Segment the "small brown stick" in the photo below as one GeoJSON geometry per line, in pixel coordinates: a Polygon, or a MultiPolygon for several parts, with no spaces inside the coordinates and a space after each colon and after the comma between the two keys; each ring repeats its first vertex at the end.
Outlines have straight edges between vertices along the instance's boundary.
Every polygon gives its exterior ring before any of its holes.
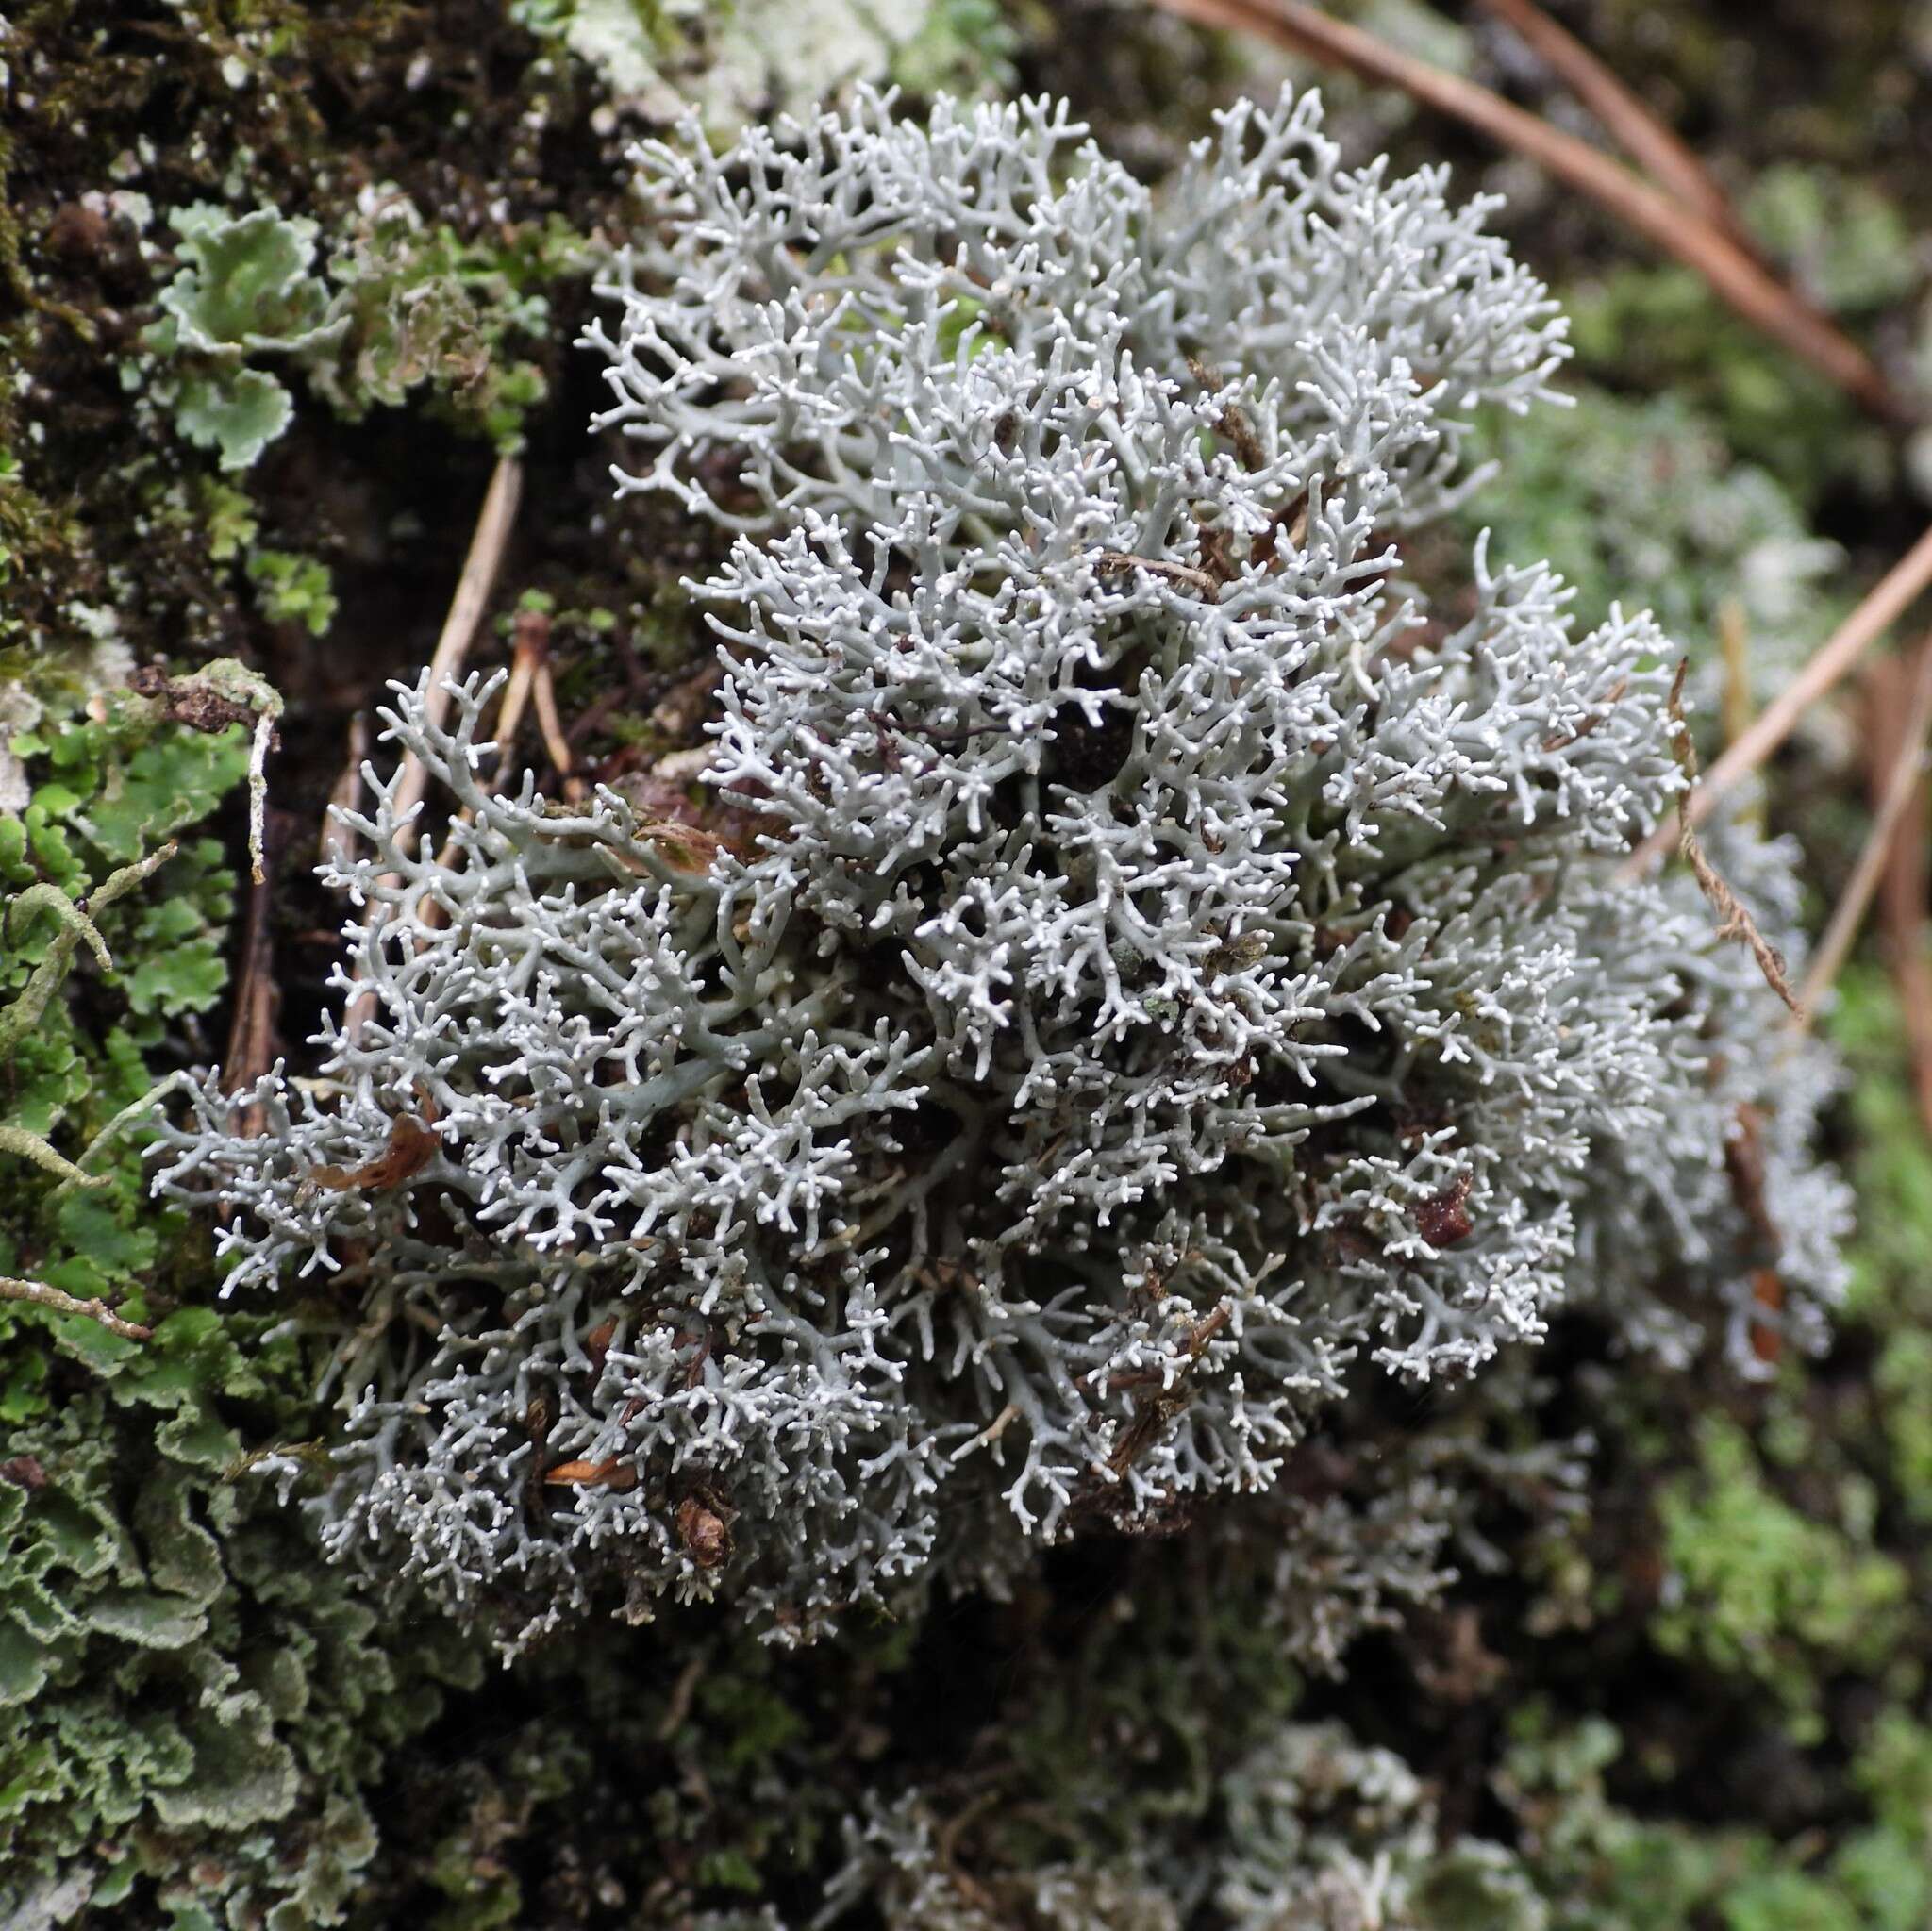
{"type": "MultiPolygon", "coordinates": [[[[516,513],[522,487],[522,466],[513,456],[498,458],[475,529],[465,562],[432,658],[425,708],[425,722],[433,728],[441,724],[450,702],[447,685],[463,664],[494,584],[516,513]]],[[[394,794],[393,811],[398,824],[397,843],[406,852],[413,841],[413,828],[402,824],[410,808],[422,801],[427,787],[427,771],[413,752],[405,755],[394,794]]]]}
{"type": "Polygon", "coordinates": [[[370,735],[367,715],[358,711],[350,718],[346,737],[345,764],[331,791],[318,840],[319,857],[339,871],[354,863],[357,850],[357,835],[342,820],[341,814],[358,809],[364,782],[363,766],[368,755],[370,735]]]}
{"type": "Polygon", "coordinates": [[[1700,275],[1738,314],[1828,377],[1873,414],[1896,423],[1908,414],[1875,365],[1848,336],[1774,276],[1735,240],[1612,158],[1490,91],[1391,47],[1372,35],[1298,0],[1158,0],[1170,11],[1214,26],[1245,29],[1323,63],[1399,89],[1535,161],[1700,275]]]}
{"type": "Polygon", "coordinates": [[[1693,151],[1587,46],[1531,0],[1478,0],[1481,5],[1507,25],[1576,96],[1637,166],[1695,213],[1755,257],[1758,251],[1724,191],[1693,151]]]}
{"type": "MultiPolygon", "coordinates": [[[[1932,527],[1927,530],[1901,560],[1877,583],[1784,691],[1720,757],[1688,802],[1689,823],[1701,824],[1723,795],[1782,743],[1808,707],[1831,690],[1873,642],[1885,633],[1932,580],[1932,527]]],[[[1626,858],[1619,876],[1626,882],[1647,872],[1673,842],[1671,827],[1661,824],[1626,858]]]]}
{"type": "Polygon", "coordinates": [[[141,1341],[151,1340],[152,1329],[119,1317],[99,1298],[85,1301],[42,1283],[0,1275],[0,1299],[26,1302],[59,1312],[82,1315],[94,1321],[111,1332],[125,1339],[141,1341]]]}
{"type": "Polygon", "coordinates": [[[529,703],[529,689],[537,680],[537,659],[541,652],[534,637],[519,627],[510,665],[510,680],[502,691],[502,703],[496,707],[496,723],[490,735],[496,747],[496,771],[491,774],[491,791],[499,792],[510,780],[510,773],[516,769],[516,735],[524,724],[524,707],[529,703]]]}
{"type": "Polygon", "coordinates": [[[573,802],[582,799],[587,789],[582,780],[573,774],[571,746],[560,723],[548,655],[544,653],[538,657],[533,688],[533,699],[546,752],[562,781],[565,797],[573,802]]]}
{"type": "MultiPolygon", "coordinates": [[[[266,880],[252,886],[245,919],[234,1014],[224,1064],[223,1091],[232,1095],[253,1086],[269,1069],[275,1056],[275,1015],[276,997],[270,917],[272,887],[266,880]]],[[[266,1116],[262,1106],[249,1103],[234,1110],[231,1129],[242,1139],[259,1135],[266,1116]]]]}
{"type": "MultiPolygon", "coordinates": [[[[1923,774],[1891,845],[1878,901],[1883,955],[1895,982],[1911,1072],[1912,1088],[1926,1132],[1932,1135],[1932,956],[1927,950],[1928,885],[1932,885],[1932,841],[1928,841],[1927,785],[1923,774]]],[[[1881,808],[1885,781],[1902,744],[1901,721],[1909,707],[1902,688],[1910,667],[1897,658],[1888,658],[1874,668],[1882,674],[1872,693],[1870,740],[1874,752],[1871,766],[1873,809],[1881,808]]]]}
{"type": "Polygon", "coordinates": [[[1680,658],[1670,693],[1669,713],[1676,727],[1672,747],[1688,783],[1678,796],[1678,849],[1710,907],[1719,915],[1719,940],[1740,940],[1751,952],[1765,979],[1802,1024],[1807,1023],[1805,1013],[1790,985],[1783,958],[1763,936],[1750,913],[1706,857],[1693,828],[1689,804],[1696,789],[1697,757],[1683,710],[1682,692],[1690,660],[1680,658]]]}
{"type": "Polygon", "coordinates": [[[1932,632],[1928,632],[1918,650],[1907,713],[1870,831],[1819,944],[1804,984],[1798,1024],[1803,1026],[1836,978],[1849,954],[1886,870],[1892,846],[1909,807],[1921,795],[1928,736],[1932,734],[1932,632]]]}
{"type": "Polygon", "coordinates": [[[1095,565],[1104,574],[1117,574],[1137,569],[1165,580],[1195,589],[1209,602],[1218,601],[1222,584],[1211,572],[1190,565],[1122,552],[1101,552],[1095,565]]]}
{"type": "MultiPolygon", "coordinates": [[[[476,521],[462,571],[431,660],[425,707],[425,720],[433,726],[441,724],[451,702],[447,687],[467,655],[498,574],[521,493],[523,469],[514,456],[499,457],[476,521]]],[[[427,768],[411,750],[404,755],[391,800],[395,844],[405,854],[413,846],[417,829],[407,818],[427,792],[427,768]]],[[[351,994],[344,1015],[344,1031],[352,1041],[358,1038],[375,1007],[375,993],[364,986],[351,994]]],[[[397,873],[383,874],[382,888],[392,891],[401,881],[397,873]]],[[[371,907],[372,925],[380,915],[380,907],[371,907]]]]}

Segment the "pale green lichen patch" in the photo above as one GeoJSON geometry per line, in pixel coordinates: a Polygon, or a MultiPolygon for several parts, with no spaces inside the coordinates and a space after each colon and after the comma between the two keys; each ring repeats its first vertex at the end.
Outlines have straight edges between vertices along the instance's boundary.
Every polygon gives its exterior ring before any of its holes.
{"type": "Polygon", "coordinates": [[[539,35],[556,39],[596,74],[614,106],[655,120],[671,120],[694,104],[712,128],[724,133],[762,113],[808,111],[858,81],[899,80],[924,92],[982,84],[1001,75],[1014,39],[996,7],[980,0],[512,0],[512,13],[539,35]]]}

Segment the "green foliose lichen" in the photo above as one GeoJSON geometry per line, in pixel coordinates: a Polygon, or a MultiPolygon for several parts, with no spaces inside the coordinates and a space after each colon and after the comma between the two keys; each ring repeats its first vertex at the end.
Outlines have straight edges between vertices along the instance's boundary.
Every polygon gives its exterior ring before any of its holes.
{"type": "Polygon", "coordinates": [[[297,1340],[258,1318],[212,1307],[204,1238],[145,1198],[138,1124],[87,1155],[98,1130],[142,1098],[171,1052],[169,1025],[208,1011],[221,992],[233,884],[218,841],[191,838],[152,874],[143,857],[198,823],[234,788],[247,762],[240,728],[196,733],[130,699],[14,736],[12,747],[33,783],[25,810],[0,814],[0,914],[12,914],[0,971],[0,1024],[31,1000],[35,1024],[12,1029],[0,1083],[0,1274],[41,1284],[152,1328],[145,1340],[109,1330],[86,1315],[0,1298],[0,1922],[266,1925],[281,1931],[335,1922],[376,1840],[364,1793],[390,1746],[422,1726],[463,1661],[432,1623],[403,1663],[391,1657],[375,1613],[317,1562],[298,1521],[268,1488],[230,1478],[251,1446],[298,1431],[308,1377],[297,1340]],[[71,1169],[48,1172],[29,1140],[71,1169]],[[109,901],[106,880],[137,879],[109,901]],[[98,940],[114,970],[92,961],[98,940]]]}
{"type": "Polygon", "coordinates": [[[542,370],[517,351],[541,341],[550,323],[543,287],[586,266],[584,246],[560,220],[508,226],[500,241],[463,241],[449,225],[428,222],[402,191],[390,186],[364,193],[318,266],[318,224],[262,206],[239,215],[205,202],[171,212],[178,267],[159,293],[160,317],[141,338],[148,358],[125,367],[131,387],[147,381],[189,442],[216,451],[223,471],[246,471],[289,426],[296,406],[281,371],[298,374],[343,418],[355,421],[375,406],[396,407],[425,386],[451,419],[508,450],[520,443],[525,417],[546,394],[542,370]]]}

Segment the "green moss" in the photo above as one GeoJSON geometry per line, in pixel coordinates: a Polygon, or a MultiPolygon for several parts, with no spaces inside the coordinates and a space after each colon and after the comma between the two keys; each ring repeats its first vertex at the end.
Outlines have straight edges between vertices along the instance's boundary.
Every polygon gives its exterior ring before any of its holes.
{"type": "Polygon", "coordinates": [[[1811,1734],[1818,1672],[1834,1667],[1874,1669],[1900,1639],[1910,1605],[1909,1575],[1896,1560],[1871,1545],[1873,1497],[1868,1484],[1849,1475],[1841,1483],[1840,1523],[1830,1524],[1803,1516],[1774,1492],[1743,1429],[1711,1416],[1697,1428],[1698,1471],[1668,1484],[1657,1501],[1671,1590],[1654,1623],[1658,1644],[1674,1655],[1694,1656],[1718,1671],[1746,1673],[1778,1693],[1798,1730],[1811,1734]]]}
{"type": "Polygon", "coordinates": [[[297,624],[318,638],[326,634],[339,608],[328,568],[314,559],[274,549],[251,550],[246,561],[246,572],[257,591],[262,613],[275,622],[297,624]]]}
{"type": "Polygon", "coordinates": [[[970,95],[1009,81],[1017,38],[997,0],[926,0],[923,6],[877,8],[858,0],[511,0],[514,19],[586,65],[613,104],[658,118],[669,118],[689,104],[721,133],[760,115],[810,113],[843,88],[857,81],[895,82],[921,93],[945,90],[970,95]]]}
{"type": "Polygon", "coordinates": [[[1563,291],[1581,374],[1608,385],[1650,394],[1668,391],[1718,424],[1726,447],[1769,472],[1807,513],[1845,491],[1883,498],[1896,478],[1897,455],[1890,438],[1836,388],[1730,313],[1701,277],[1686,268],[1628,266],[1563,291]]]}
{"type": "Polygon", "coordinates": [[[1604,622],[1613,606],[1652,609],[1667,635],[1713,663],[1726,621],[1738,622],[1757,702],[1767,701],[1823,637],[1836,607],[1828,586],[1841,560],[1837,545],[1815,537],[1790,496],[1768,471],[1732,458],[1716,425],[1674,397],[1638,401],[1580,384],[1570,407],[1493,419],[1480,425],[1482,454],[1498,464],[1495,478],[1462,518],[1468,532],[1491,526],[1491,558],[1510,564],[1550,558],[1576,591],[1573,608],[1580,629],[1604,622]]]}
{"type": "Polygon", "coordinates": [[[1777,265],[1826,310],[1851,315],[1886,308],[1904,299],[1924,283],[1924,271],[1915,255],[1910,229],[1898,207],[1874,184],[1825,167],[1786,161],[1766,168],[1757,176],[1742,211],[1746,222],[1777,265]]]}
{"type": "Polygon", "coordinates": [[[520,445],[526,416],[545,399],[547,385],[541,369],[524,353],[550,331],[548,288],[587,275],[591,250],[560,219],[509,225],[490,241],[463,241],[448,224],[428,222],[403,192],[391,187],[365,197],[331,251],[328,267],[347,325],[340,353],[315,361],[311,374],[316,389],[341,414],[353,421],[374,407],[397,407],[425,387],[448,419],[508,450],[520,445]]]}

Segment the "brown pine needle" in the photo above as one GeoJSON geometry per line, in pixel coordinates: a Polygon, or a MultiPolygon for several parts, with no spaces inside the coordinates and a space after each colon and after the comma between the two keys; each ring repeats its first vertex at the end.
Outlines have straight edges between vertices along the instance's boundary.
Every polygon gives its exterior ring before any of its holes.
{"type": "MultiPolygon", "coordinates": [[[[1781,744],[1808,707],[1831,690],[1872,644],[1890,628],[1932,580],[1932,527],[1927,530],[1906,556],[1879,581],[1789,685],[1723,753],[1687,804],[1690,824],[1701,824],[1722,796],[1781,744]]],[[[1626,880],[1643,874],[1672,843],[1669,827],[1660,825],[1626,859],[1619,876],[1626,880]]]]}
{"type": "Polygon", "coordinates": [[[1718,935],[1721,940],[1738,940],[1750,950],[1767,982],[1802,1024],[1807,1022],[1804,1010],[1790,987],[1782,957],[1762,935],[1754,919],[1709,861],[1695,834],[1689,804],[1696,789],[1697,757],[1683,709],[1682,694],[1689,663],[1688,658],[1679,660],[1670,695],[1669,712],[1676,727],[1673,747],[1688,784],[1678,796],[1678,849],[1708,904],[1719,917],[1718,935]]]}
{"type": "Polygon", "coordinates": [[[1640,170],[1687,208],[1755,256],[1757,251],[1726,194],[1694,152],[1627,87],[1591,49],[1530,0],[1479,0],[1487,10],[1507,25],[1579,100],[1640,170]]]}
{"type": "MultiPolygon", "coordinates": [[[[1913,1093],[1926,1132],[1932,1135],[1932,951],[1927,951],[1928,887],[1932,887],[1932,820],[1925,807],[1929,789],[1923,777],[1892,840],[1877,901],[1885,961],[1892,976],[1903,1023],[1913,1093]]],[[[1881,809],[1889,775],[1903,743],[1903,724],[1910,706],[1907,691],[1913,666],[1899,658],[1887,658],[1878,668],[1884,674],[1874,679],[1867,740],[1874,751],[1869,772],[1872,809],[1881,809]]]]}
{"type": "Polygon", "coordinates": [[[1209,25],[1249,31],[1319,62],[1402,91],[1531,159],[1704,277],[1715,293],[1745,320],[1809,364],[1876,416],[1901,422],[1908,414],[1877,368],[1849,337],[1774,276],[1729,234],[1611,158],[1482,87],[1394,49],[1374,36],[1298,0],[1158,0],[1170,11],[1209,25]]]}
{"type": "Polygon", "coordinates": [[[1805,981],[1799,1024],[1805,1024],[1804,1013],[1814,1013],[1848,957],[1886,870],[1890,851],[1925,771],[1927,735],[1932,735],[1932,632],[1928,632],[1918,650],[1908,714],[1872,827],[1820,942],[1805,981]]]}

